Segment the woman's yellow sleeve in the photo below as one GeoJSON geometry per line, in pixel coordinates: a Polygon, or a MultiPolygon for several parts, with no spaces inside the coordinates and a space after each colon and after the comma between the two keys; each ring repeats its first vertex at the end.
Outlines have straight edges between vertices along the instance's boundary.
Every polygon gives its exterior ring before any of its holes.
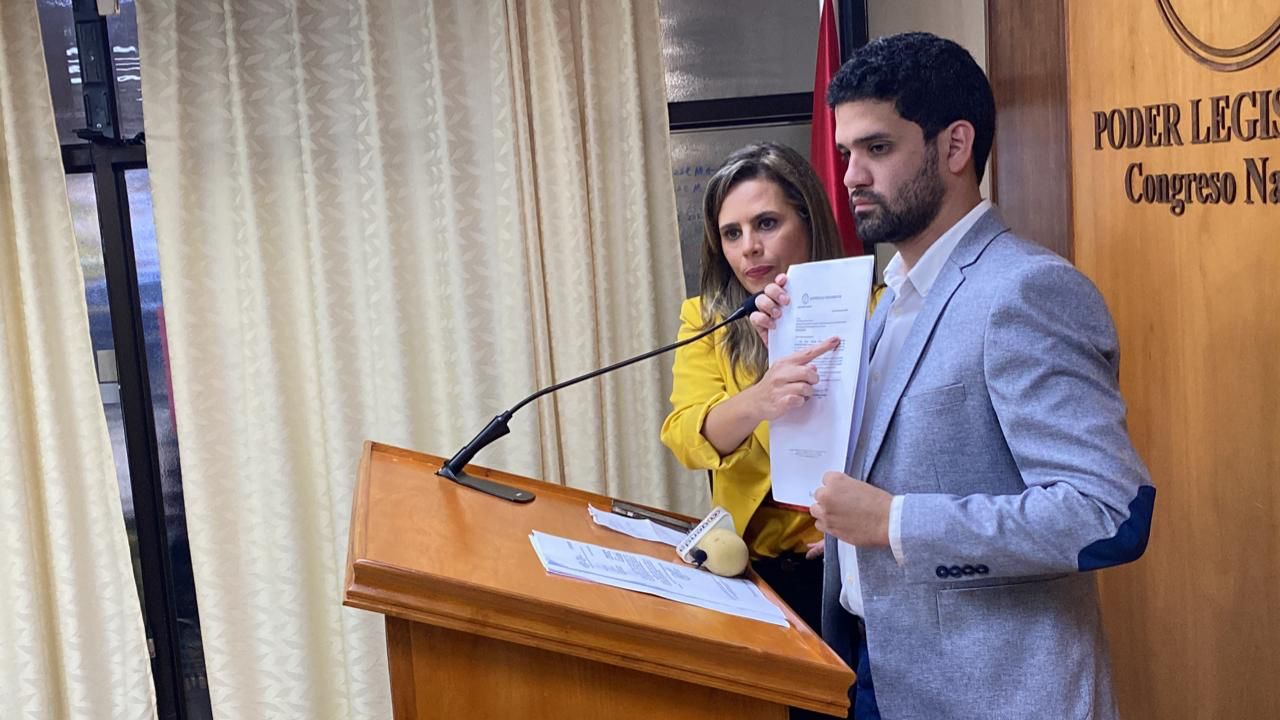
{"type": "MultiPolygon", "coordinates": [[[[730,397],[715,344],[724,331],[718,331],[713,335],[680,348],[676,352],[673,368],[672,410],[663,423],[660,439],[683,465],[690,469],[722,470],[730,467],[754,448],[757,442],[754,432],[730,455],[722,456],[701,432],[707,416],[714,407],[730,397]]],[[[697,333],[702,325],[698,299],[689,299],[681,307],[681,326],[677,339],[684,339],[697,333]]]]}

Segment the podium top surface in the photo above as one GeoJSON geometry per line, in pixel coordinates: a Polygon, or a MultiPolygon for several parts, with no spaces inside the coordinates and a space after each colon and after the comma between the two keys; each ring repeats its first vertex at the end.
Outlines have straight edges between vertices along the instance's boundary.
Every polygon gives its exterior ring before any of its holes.
{"type": "MultiPolygon", "coordinates": [[[[844,714],[853,673],[788,607],[789,628],[712,611],[637,592],[547,574],[528,540],[532,530],[678,562],[672,547],[622,535],[594,524],[587,512],[588,503],[607,511],[611,498],[469,465],[467,473],[531,490],[538,496],[533,503],[517,504],[494,498],[435,475],[443,459],[372,442],[366,443],[353,503],[344,604],[411,620],[619,665],[780,703],[844,714]]],[[[761,582],[767,597],[787,607],[761,582]]]]}

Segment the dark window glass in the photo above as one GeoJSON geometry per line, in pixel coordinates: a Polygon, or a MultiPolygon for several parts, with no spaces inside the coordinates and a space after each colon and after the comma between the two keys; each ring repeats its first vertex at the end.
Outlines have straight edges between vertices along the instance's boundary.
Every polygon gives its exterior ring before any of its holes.
{"type": "MultiPolygon", "coordinates": [[[[36,0],[37,4],[59,138],[63,144],[80,142],[74,131],[85,127],[83,100],[81,93],[81,69],[75,36],[74,18],[70,0],[36,0]]],[[[120,13],[106,17],[111,47],[111,59],[115,78],[120,138],[131,138],[143,130],[143,120],[140,60],[138,50],[136,4],[133,0],[120,0],[120,13]]]]}
{"type": "Polygon", "coordinates": [[[807,92],[813,91],[819,10],[817,0],[660,0],[660,19],[668,101],[675,102],[807,92]]]}
{"type": "Polygon", "coordinates": [[[111,327],[111,315],[107,295],[100,227],[93,178],[88,174],[67,175],[67,185],[79,257],[84,279],[91,338],[102,400],[114,456],[118,483],[139,596],[143,598],[141,568],[139,560],[137,527],[126,447],[126,437],[121,407],[111,327]]]}
{"type": "Polygon", "coordinates": [[[120,138],[131,138],[143,130],[143,114],[140,60],[138,48],[136,4],[133,0],[120,0],[120,14],[107,17],[108,34],[111,42],[112,60],[115,76],[120,138]]]}
{"type": "Polygon", "coordinates": [[[80,67],[76,45],[71,0],[36,0],[50,83],[58,135],[61,143],[74,143],[80,141],[74,131],[85,126],[82,98],[80,92],[80,67]]]}

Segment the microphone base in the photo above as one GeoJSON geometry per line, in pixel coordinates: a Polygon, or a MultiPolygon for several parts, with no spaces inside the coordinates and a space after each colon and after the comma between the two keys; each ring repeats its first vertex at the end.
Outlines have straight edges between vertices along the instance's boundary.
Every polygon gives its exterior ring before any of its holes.
{"type": "Polygon", "coordinates": [[[497,498],[521,504],[532,502],[536,496],[531,492],[485,479],[473,477],[463,472],[455,473],[447,467],[441,467],[436,474],[462,485],[497,498]]]}

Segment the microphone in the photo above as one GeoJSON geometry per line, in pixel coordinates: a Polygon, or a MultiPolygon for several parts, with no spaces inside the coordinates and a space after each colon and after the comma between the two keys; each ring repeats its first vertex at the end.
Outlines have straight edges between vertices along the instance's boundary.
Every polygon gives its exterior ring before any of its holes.
{"type": "Polygon", "coordinates": [[[728,317],[693,336],[636,356],[541,389],[523,399],[510,409],[496,416],[470,441],[444,464],[436,474],[468,487],[509,501],[521,503],[530,502],[536,498],[531,492],[465,474],[462,470],[481,449],[509,433],[508,423],[516,412],[529,403],[545,395],[595,377],[670,351],[699,340],[727,325],[750,315],[756,309],[755,300],[762,293],[755,293],[750,296],[728,317]]]}
{"type": "Polygon", "coordinates": [[[749,551],[742,537],[730,529],[717,527],[710,530],[701,538],[691,553],[697,567],[706,569],[714,574],[725,577],[737,577],[744,573],[749,563],[749,551]]]}

